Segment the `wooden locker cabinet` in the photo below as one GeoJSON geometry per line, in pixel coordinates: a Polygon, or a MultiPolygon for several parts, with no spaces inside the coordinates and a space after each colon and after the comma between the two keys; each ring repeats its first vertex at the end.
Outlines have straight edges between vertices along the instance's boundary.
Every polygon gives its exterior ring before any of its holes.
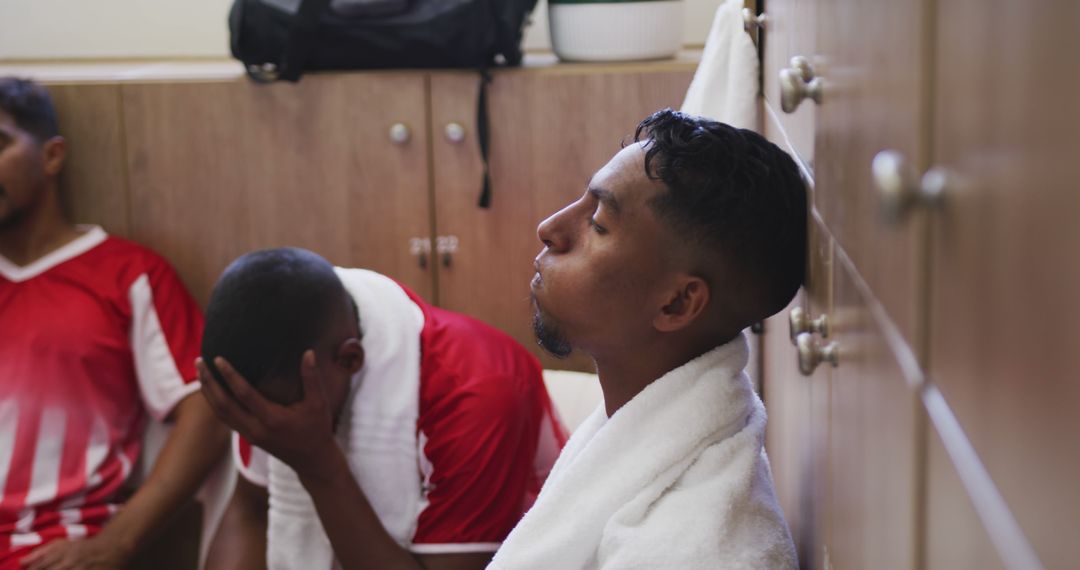
{"type": "MultiPolygon", "coordinates": [[[[1080,176],[1080,114],[1073,111],[1080,75],[1065,72],[1080,42],[1068,27],[1080,18],[1079,6],[1045,1],[1019,6],[962,1],[860,2],[812,2],[815,45],[810,50],[825,87],[810,135],[787,132],[801,123],[781,117],[769,82],[782,58],[769,52],[799,39],[770,37],[790,30],[767,25],[764,39],[766,135],[799,157],[814,186],[811,215],[822,222],[834,246],[833,290],[822,298],[814,275],[828,272],[812,249],[807,297],[831,317],[841,352],[840,366],[828,374],[829,406],[769,427],[775,477],[782,482],[794,473],[829,480],[829,491],[792,499],[786,486],[777,484],[782,503],[800,502],[792,526],[815,544],[800,551],[828,550],[827,556],[802,559],[808,568],[1068,568],[1075,565],[1080,546],[1069,531],[1080,518],[1080,455],[1071,435],[1080,431],[1080,365],[1072,355],[1080,344],[1080,260],[1071,252],[1080,241],[1080,200],[1073,187],[1080,176]],[[878,152],[888,149],[905,158],[913,207],[889,223],[882,216],[881,179],[871,166],[878,152]],[[827,468],[812,466],[811,473],[782,451],[800,444],[822,422],[828,427],[827,468]],[[813,162],[797,144],[808,136],[814,140],[813,162]],[[929,201],[918,193],[943,188],[941,201],[929,201]]],[[[791,349],[765,345],[766,397],[783,409],[800,394],[775,393],[795,386],[784,367],[791,349]]],[[[765,7],[785,16],[794,0],[772,0],[765,7]]]]}
{"type": "Polygon", "coordinates": [[[58,111],[61,131],[69,141],[67,157],[61,180],[62,190],[61,195],[66,211],[76,219],[103,225],[106,229],[119,235],[130,235],[130,221],[128,207],[127,172],[125,167],[123,122],[118,84],[106,85],[50,85],[49,90],[58,111]]]}
{"type": "Polygon", "coordinates": [[[311,75],[298,84],[257,85],[245,80],[121,85],[126,140],[132,238],[161,252],[173,262],[201,304],[207,301],[212,285],[227,263],[242,253],[261,248],[291,245],[316,250],[334,264],[369,268],[394,276],[427,298],[433,293],[428,273],[403,254],[411,236],[429,236],[425,112],[425,79],[421,75],[400,72],[346,75],[311,75]],[[404,144],[392,144],[387,135],[392,123],[411,124],[412,137],[404,144]]]}
{"type": "MultiPolygon", "coordinates": [[[[56,95],[63,128],[73,148],[64,194],[75,220],[103,224],[109,231],[147,244],[170,259],[200,303],[205,305],[214,281],[230,260],[253,249],[291,245],[313,249],[337,265],[369,268],[396,278],[433,303],[488,321],[540,355],[533,339],[528,285],[532,275],[532,260],[542,247],[534,231],[539,222],[582,194],[590,177],[627,141],[639,121],[659,108],[679,106],[697,63],[693,55],[669,61],[616,65],[555,65],[553,58],[522,68],[496,71],[489,86],[491,208],[478,208],[483,166],[476,136],[479,75],[468,71],[404,71],[310,74],[297,84],[255,85],[243,78],[172,81],[120,81],[49,85],[56,95]]],[[[562,361],[542,355],[544,366],[587,370],[592,364],[581,356],[562,361]]]]}

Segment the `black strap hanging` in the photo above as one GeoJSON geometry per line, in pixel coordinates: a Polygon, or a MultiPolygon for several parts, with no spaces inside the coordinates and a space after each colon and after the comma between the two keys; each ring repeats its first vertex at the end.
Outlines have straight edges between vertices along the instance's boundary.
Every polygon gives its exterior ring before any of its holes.
{"type": "Polygon", "coordinates": [[[292,82],[298,81],[318,33],[320,19],[329,7],[331,0],[301,0],[299,7],[290,32],[289,40],[286,46],[278,72],[280,79],[292,82]]]}
{"type": "Polygon", "coordinates": [[[483,164],[482,191],[479,198],[478,207],[486,209],[490,208],[492,193],[489,169],[489,123],[487,99],[487,85],[493,79],[487,69],[481,69],[480,74],[480,81],[477,114],[477,128],[478,138],[483,164]]]}

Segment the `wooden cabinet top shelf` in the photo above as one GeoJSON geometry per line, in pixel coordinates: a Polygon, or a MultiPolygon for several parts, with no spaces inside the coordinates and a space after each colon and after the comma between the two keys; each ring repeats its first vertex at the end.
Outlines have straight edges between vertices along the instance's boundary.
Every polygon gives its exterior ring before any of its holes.
{"type": "MultiPolygon", "coordinates": [[[[0,62],[0,76],[13,76],[27,77],[50,84],[186,82],[219,81],[244,78],[243,69],[237,61],[230,59],[205,59],[199,60],[58,61],[0,62]]],[[[691,70],[696,68],[701,56],[700,50],[683,50],[673,58],[661,60],[624,62],[576,63],[562,63],[551,53],[527,53],[522,67],[495,69],[496,73],[584,74],[617,72],[628,73],[691,70]]],[[[368,70],[348,72],[323,72],[336,74],[439,73],[459,73],[468,70],[432,70],[392,69],[388,70],[368,70]]]]}

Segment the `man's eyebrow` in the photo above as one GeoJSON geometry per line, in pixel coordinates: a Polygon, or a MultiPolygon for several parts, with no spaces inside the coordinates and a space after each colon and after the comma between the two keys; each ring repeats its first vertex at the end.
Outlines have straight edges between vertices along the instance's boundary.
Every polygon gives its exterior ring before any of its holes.
{"type": "Polygon", "coordinates": [[[620,206],[613,193],[609,190],[596,187],[589,187],[587,191],[590,195],[594,197],[602,204],[613,211],[613,213],[618,214],[620,210],[620,206]]]}

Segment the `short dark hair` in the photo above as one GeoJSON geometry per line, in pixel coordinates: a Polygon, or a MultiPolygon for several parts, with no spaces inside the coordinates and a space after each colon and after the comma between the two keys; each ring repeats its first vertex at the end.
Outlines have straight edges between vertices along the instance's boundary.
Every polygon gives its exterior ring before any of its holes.
{"type": "Polygon", "coordinates": [[[11,116],[18,127],[34,136],[39,142],[43,142],[59,134],[57,117],[51,96],[44,87],[30,80],[12,77],[2,77],[0,81],[0,110],[11,116]]]}
{"type": "Polygon", "coordinates": [[[660,218],[682,239],[706,253],[708,259],[720,259],[746,277],[737,286],[740,292],[750,296],[740,313],[747,319],[745,326],[776,313],[787,305],[804,281],[806,260],[807,212],[806,188],[795,162],[787,153],[755,132],[664,108],[643,120],[635,130],[635,141],[644,141],[646,175],[663,182],[668,191],[652,199],[651,205],[660,218]]]}
{"type": "Polygon", "coordinates": [[[287,404],[302,397],[299,379],[300,364],[303,353],[318,344],[348,295],[330,263],[317,254],[298,248],[280,248],[257,251],[243,255],[227,267],[213,289],[207,309],[201,354],[215,375],[219,374],[213,364],[213,357],[222,356],[263,395],[279,403],[287,404]]]}

